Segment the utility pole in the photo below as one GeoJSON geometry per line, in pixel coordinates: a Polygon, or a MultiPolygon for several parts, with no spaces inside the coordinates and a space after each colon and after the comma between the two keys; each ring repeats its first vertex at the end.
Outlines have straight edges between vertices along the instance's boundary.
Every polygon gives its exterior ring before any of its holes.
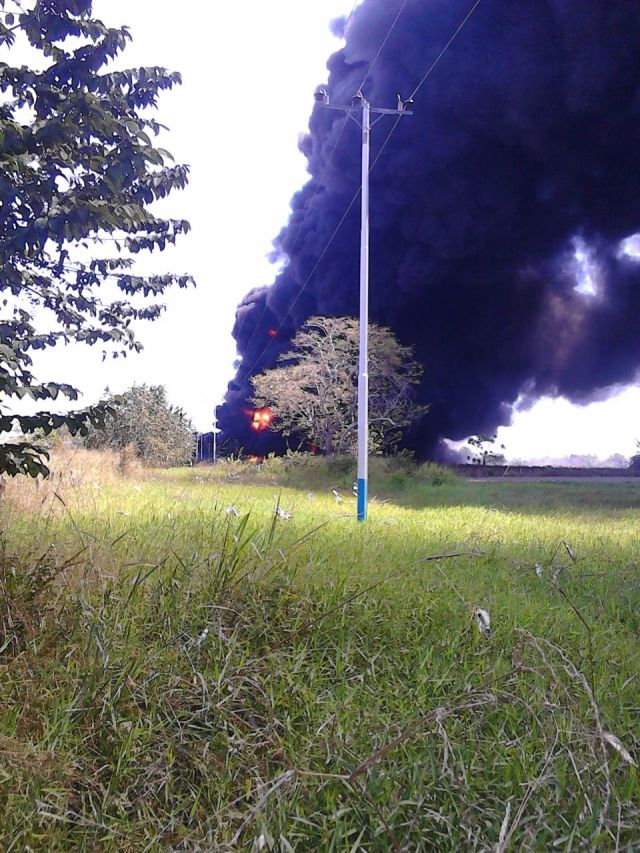
{"type": "Polygon", "coordinates": [[[213,464],[216,464],[217,458],[217,403],[214,407],[213,422],[213,464]]]}
{"type": "Polygon", "coordinates": [[[368,502],[368,440],[369,436],[368,413],[368,332],[369,310],[369,192],[371,108],[367,100],[361,95],[362,105],[362,144],[361,211],[360,278],[359,307],[359,358],[358,381],[358,450],[357,473],[357,520],[361,522],[366,521],[368,502]]]}
{"type": "MultiPolygon", "coordinates": [[[[360,261],[358,397],[357,401],[358,421],[357,500],[357,521],[362,522],[367,520],[368,497],[368,442],[369,436],[368,413],[368,331],[369,309],[369,192],[371,113],[379,114],[381,119],[384,115],[407,116],[414,114],[406,108],[414,102],[412,98],[404,100],[397,94],[397,109],[391,109],[372,107],[359,89],[356,93],[350,106],[330,104],[326,89],[319,87],[314,96],[317,102],[328,108],[344,112],[360,126],[362,131],[361,222],[360,261]],[[354,117],[356,113],[361,113],[361,121],[354,117]]],[[[380,120],[376,119],[373,124],[380,120]]]]}

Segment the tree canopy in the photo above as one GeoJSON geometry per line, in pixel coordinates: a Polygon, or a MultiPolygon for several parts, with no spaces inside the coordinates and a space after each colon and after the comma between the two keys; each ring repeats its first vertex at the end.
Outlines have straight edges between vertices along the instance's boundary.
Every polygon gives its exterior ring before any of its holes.
{"type": "MultiPolygon", "coordinates": [[[[312,317],[293,338],[291,350],[280,356],[281,366],[264,372],[253,379],[256,407],[268,406],[274,415],[270,426],[286,435],[302,437],[327,455],[352,453],[355,448],[357,435],[358,321],[349,317],[312,317]]],[[[414,392],[422,374],[422,368],[413,358],[413,349],[400,344],[389,329],[370,323],[369,330],[369,406],[370,450],[374,452],[390,452],[398,446],[405,428],[426,412],[426,407],[415,405],[414,392]]]]}
{"type": "MultiPolygon", "coordinates": [[[[71,341],[103,345],[103,357],[118,357],[142,349],[131,324],[141,320],[155,320],[164,308],[158,300],[170,286],[186,287],[193,282],[189,275],[166,274],[145,276],[136,274],[133,256],[142,251],[162,250],[190,229],[184,219],[163,219],[152,213],[148,206],[187,184],[189,167],[173,163],[171,155],[152,141],[164,127],[149,114],[161,92],[181,83],[180,74],[156,67],[109,70],[110,62],[124,50],[131,37],[127,27],[112,28],[91,16],[91,0],[0,0],[0,45],[9,53],[29,47],[33,67],[0,62],[0,310],[0,433],[50,431],[65,425],[75,434],[101,424],[111,408],[105,403],[63,416],[44,411],[27,417],[11,411],[12,399],[54,400],[60,395],[75,401],[78,389],[58,381],[39,381],[33,374],[32,352],[71,341]]],[[[36,444],[0,442],[0,472],[46,474],[46,462],[36,444]]]]}
{"type": "Polygon", "coordinates": [[[104,426],[99,429],[92,427],[84,440],[86,447],[94,449],[106,448],[120,450],[131,447],[136,457],[145,465],[164,467],[183,465],[192,461],[195,445],[195,432],[191,421],[181,409],[173,406],[167,400],[166,389],[162,386],[135,385],[117,397],[109,397],[114,412],[107,417],[104,426]]]}

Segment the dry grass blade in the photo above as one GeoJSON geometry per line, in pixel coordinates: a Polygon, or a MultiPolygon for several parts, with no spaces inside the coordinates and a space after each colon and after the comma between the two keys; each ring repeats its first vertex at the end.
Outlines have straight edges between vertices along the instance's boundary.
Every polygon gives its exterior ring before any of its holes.
{"type": "Polygon", "coordinates": [[[545,777],[547,770],[554,755],[558,740],[558,732],[556,731],[555,738],[551,746],[548,750],[539,773],[537,776],[529,785],[511,824],[508,831],[504,831],[508,822],[508,810],[502,825],[499,842],[496,849],[496,853],[504,853],[507,849],[513,837],[531,798],[538,788],[545,777]]]}
{"type": "Polygon", "coordinates": [[[505,844],[510,819],[512,804],[511,800],[509,800],[501,826],[498,842],[496,849],[496,853],[502,853],[506,849],[505,844]]]}
{"type": "Polygon", "coordinates": [[[324,619],[343,608],[362,596],[393,579],[404,574],[412,568],[416,568],[420,564],[428,562],[446,559],[452,559],[464,557],[476,557],[480,556],[478,552],[459,552],[455,553],[442,554],[425,557],[418,560],[411,565],[390,573],[374,583],[356,592],[329,609],[316,618],[308,622],[300,628],[290,634],[282,644],[271,650],[274,651],[279,648],[291,639],[305,633],[324,619]]]}
{"type": "Polygon", "coordinates": [[[265,792],[261,796],[254,806],[250,809],[236,832],[230,841],[230,846],[233,847],[237,844],[244,831],[254,818],[264,807],[269,797],[285,784],[295,778],[296,774],[295,768],[286,771],[274,780],[265,792]]]}
{"type": "Polygon", "coordinates": [[[363,799],[367,801],[373,808],[383,826],[391,845],[392,849],[398,853],[402,853],[402,848],[400,844],[382,811],[376,802],[367,792],[363,785],[356,779],[352,779],[356,786],[363,799]]]}
{"type": "Polygon", "coordinates": [[[636,762],[630,753],[624,746],[619,738],[610,732],[600,731],[599,736],[615,750],[619,753],[623,760],[634,767],[638,766],[636,762]]]}
{"type": "Polygon", "coordinates": [[[55,478],[53,485],[9,483],[0,516],[0,653],[1,849],[61,849],[116,849],[271,850],[443,850],[636,849],[640,812],[635,793],[637,749],[634,726],[640,688],[634,657],[640,600],[636,568],[640,559],[640,480],[621,484],[488,482],[435,481],[436,470],[387,468],[386,459],[371,459],[372,490],[380,495],[365,529],[349,515],[352,463],[284,458],[248,467],[239,462],[189,470],[154,471],[142,484],[117,476],[117,466],[98,484],[90,476],[55,478]],[[548,584],[561,562],[566,567],[562,592],[548,584]],[[567,541],[588,573],[578,574],[562,542],[567,541]],[[283,522],[273,504],[290,509],[293,519],[283,522]],[[236,517],[224,516],[225,507],[244,507],[236,517]],[[332,487],[343,496],[344,507],[336,507],[332,487]],[[80,546],[73,518],[88,544],[80,546]]]}
{"type": "MultiPolygon", "coordinates": [[[[477,709],[495,703],[496,697],[486,692],[489,687],[493,686],[499,682],[507,680],[514,674],[515,670],[511,671],[487,680],[482,686],[476,689],[467,701],[443,707],[439,707],[418,717],[411,722],[394,738],[369,756],[352,770],[349,778],[352,780],[357,778],[383,759],[392,751],[410,739],[418,729],[427,724],[440,721],[446,717],[477,709]]],[[[460,693],[457,698],[465,694],[460,693]]]]}
{"type": "Polygon", "coordinates": [[[595,667],[593,647],[592,632],[591,628],[582,614],[564,590],[553,581],[552,586],[565,600],[569,605],[577,617],[584,627],[587,635],[587,639],[589,654],[590,676],[590,681],[591,691],[594,697],[596,696],[595,685],[595,667]]]}

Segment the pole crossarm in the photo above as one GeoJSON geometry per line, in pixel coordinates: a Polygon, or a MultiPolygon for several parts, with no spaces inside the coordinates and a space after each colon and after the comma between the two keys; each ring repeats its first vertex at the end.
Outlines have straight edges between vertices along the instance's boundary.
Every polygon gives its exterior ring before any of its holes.
{"type": "Polygon", "coordinates": [[[394,115],[411,116],[413,115],[413,111],[405,109],[397,109],[379,108],[371,107],[371,112],[374,113],[384,115],[394,115]]]}
{"type": "Polygon", "coordinates": [[[391,115],[399,117],[414,115],[407,107],[413,103],[412,97],[404,101],[398,93],[398,105],[396,109],[372,107],[359,90],[356,94],[351,105],[331,104],[325,88],[318,88],[315,94],[316,101],[326,108],[347,113],[362,129],[361,226],[360,255],[360,302],[359,335],[358,400],[358,451],[357,474],[357,521],[362,522],[367,520],[368,497],[368,451],[369,437],[368,404],[369,391],[368,358],[369,282],[369,190],[371,113],[382,116],[391,115]],[[361,123],[356,119],[354,114],[361,114],[361,123]]]}
{"type": "MultiPolygon", "coordinates": [[[[414,111],[403,109],[378,108],[370,106],[370,112],[372,113],[386,115],[403,115],[412,116],[414,111]]],[[[348,113],[361,113],[363,107],[359,106],[355,106],[332,104],[327,103],[322,105],[326,108],[348,113]]]]}

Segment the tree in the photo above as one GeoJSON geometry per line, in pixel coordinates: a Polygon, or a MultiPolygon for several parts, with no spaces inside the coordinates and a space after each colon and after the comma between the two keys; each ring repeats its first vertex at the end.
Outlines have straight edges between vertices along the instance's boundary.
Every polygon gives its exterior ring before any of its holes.
{"type": "MultiPolygon", "coordinates": [[[[351,453],[357,446],[358,322],[350,317],[312,317],[293,338],[291,350],[278,358],[282,366],[267,371],[253,378],[255,393],[254,403],[259,407],[268,406],[273,414],[272,427],[287,436],[301,436],[328,455],[351,453]]],[[[389,329],[369,324],[369,405],[370,451],[390,452],[397,446],[406,427],[426,412],[427,407],[415,405],[414,392],[422,374],[422,368],[413,358],[413,349],[401,345],[389,329]]]]}
{"type": "Polygon", "coordinates": [[[113,411],[101,428],[91,428],[84,440],[85,446],[91,449],[108,449],[123,450],[131,445],[135,454],[145,465],[170,467],[189,463],[193,457],[195,445],[195,432],[191,422],[182,410],[169,404],[164,386],[134,386],[118,397],[109,397],[113,411]]]}
{"type": "MultiPolygon", "coordinates": [[[[497,440],[497,435],[491,435],[482,434],[473,436],[468,439],[468,445],[466,449],[468,453],[467,460],[472,463],[483,466],[492,465],[504,465],[506,460],[504,453],[499,453],[494,450],[497,440]]],[[[504,450],[506,445],[500,445],[500,450],[504,450]]]]}
{"type": "MultiPolygon", "coordinates": [[[[106,71],[106,65],[124,49],[131,37],[126,27],[110,28],[91,16],[91,0],[0,0],[0,47],[9,48],[26,43],[41,56],[33,68],[0,63],[0,296],[4,310],[0,325],[0,436],[16,429],[28,434],[67,426],[73,434],[101,425],[112,409],[107,402],[64,416],[45,411],[28,417],[10,411],[11,400],[29,397],[36,401],[78,398],[78,390],[58,381],[38,382],[33,374],[31,353],[74,340],[90,345],[104,344],[103,357],[118,357],[142,349],[131,326],[135,320],[155,320],[164,308],[154,300],[172,286],[187,287],[192,277],[173,274],[142,276],[135,273],[133,256],[143,250],[160,251],[190,229],[187,221],[157,218],[147,206],[188,182],[188,166],[168,164],[172,155],[152,142],[163,127],[146,110],[156,107],[159,93],[180,83],[180,75],[158,67],[106,71]]],[[[35,443],[0,443],[0,472],[48,475],[46,455],[35,443]]]]}
{"type": "MultiPolygon", "coordinates": [[[[608,457],[602,462],[602,466],[611,468],[624,469],[630,466],[630,460],[622,454],[618,453],[614,453],[608,457]]],[[[638,461],[640,462],[640,457],[638,461]]]]}

